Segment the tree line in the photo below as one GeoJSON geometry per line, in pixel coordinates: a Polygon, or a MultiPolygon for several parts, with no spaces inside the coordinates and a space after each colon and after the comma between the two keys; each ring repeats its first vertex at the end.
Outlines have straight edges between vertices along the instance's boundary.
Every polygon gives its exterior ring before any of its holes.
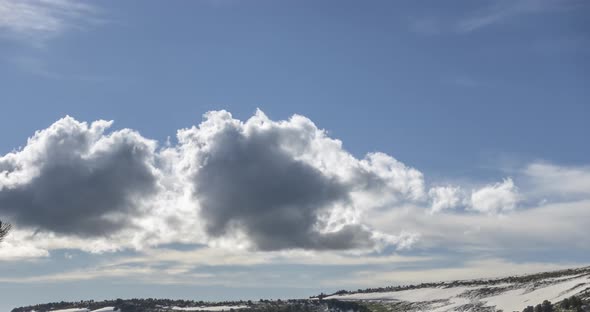
{"type": "Polygon", "coordinates": [[[556,306],[552,305],[551,301],[545,300],[540,304],[535,305],[537,306],[528,306],[524,308],[523,312],[548,312],[565,311],[563,310],[569,311],[580,312],[589,311],[585,307],[584,303],[582,299],[574,295],[569,298],[564,299],[558,306],[562,310],[556,310],[556,306]]]}

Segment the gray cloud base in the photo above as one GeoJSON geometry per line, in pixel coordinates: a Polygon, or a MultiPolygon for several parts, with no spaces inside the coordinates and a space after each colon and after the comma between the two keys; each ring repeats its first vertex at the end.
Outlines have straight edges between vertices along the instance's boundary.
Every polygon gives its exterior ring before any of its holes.
{"type": "MultiPolygon", "coordinates": [[[[256,128],[254,119],[264,116],[260,111],[249,123],[249,129],[226,112],[211,112],[197,129],[196,137],[209,134],[205,141],[196,143],[197,148],[184,148],[183,144],[157,150],[155,142],[143,138],[136,132],[127,129],[105,134],[112,122],[98,121],[89,125],[67,116],[31,137],[23,149],[0,157],[0,216],[8,216],[18,227],[84,238],[107,237],[122,230],[143,231],[139,222],[133,222],[146,215],[157,220],[153,206],[160,205],[179,222],[194,222],[184,220],[181,214],[169,213],[177,202],[161,200],[166,196],[181,197],[180,193],[166,189],[166,185],[188,182],[204,233],[212,239],[242,235],[252,249],[262,250],[303,249],[323,250],[328,249],[340,250],[375,247],[374,233],[366,226],[355,222],[345,222],[329,231],[322,227],[321,215],[327,213],[336,205],[350,205],[350,193],[355,189],[366,188],[379,179],[373,174],[357,168],[355,176],[347,182],[333,174],[329,174],[296,157],[306,153],[318,128],[305,118],[304,128],[256,128]],[[178,159],[194,159],[190,167],[197,168],[183,179],[178,159]],[[215,122],[221,122],[210,130],[207,125],[215,122]]],[[[163,218],[160,225],[171,227],[163,218]]]]}
{"type": "Polygon", "coordinates": [[[209,235],[222,236],[236,228],[246,233],[256,248],[263,250],[273,250],[293,248],[314,249],[342,249],[365,248],[372,247],[371,232],[359,225],[349,225],[337,231],[329,233],[320,233],[315,227],[318,223],[318,213],[333,204],[346,202],[351,188],[334,177],[328,177],[317,169],[301,161],[296,160],[280,147],[285,139],[277,129],[261,132],[255,132],[246,135],[231,126],[215,135],[209,151],[203,158],[202,166],[194,176],[195,194],[201,205],[201,215],[207,221],[206,230],[209,235]]]}
{"type": "Polygon", "coordinates": [[[156,191],[156,178],[149,163],[153,150],[136,133],[126,130],[114,134],[109,137],[100,137],[93,136],[92,130],[70,118],[66,118],[59,121],[52,127],[38,134],[21,153],[21,158],[35,157],[33,161],[22,161],[19,166],[11,166],[2,173],[9,178],[27,171],[31,172],[28,180],[0,188],[0,213],[8,216],[20,226],[28,226],[39,230],[84,237],[106,235],[131,225],[131,219],[141,213],[138,201],[156,191]]]}

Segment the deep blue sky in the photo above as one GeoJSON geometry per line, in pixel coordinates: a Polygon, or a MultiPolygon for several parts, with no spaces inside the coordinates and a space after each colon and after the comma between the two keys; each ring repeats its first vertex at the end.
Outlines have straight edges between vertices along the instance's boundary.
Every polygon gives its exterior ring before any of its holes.
{"type": "MultiPolygon", "coordinates": [[[[229,263],[217,263],[226,255],[206,242],[133,250],[92,254],[78,242],[32,241],[31,250],[9,249],[19,256],[0,258],[0,288],[11,300],[0,303],[0,310],[22,304],[67,299],[149,296],[212,299],[272,297],[301,297],[331,290],[454,278],[587,264],[590,247],[579,235],[587,236],[590,181],[590,5],[587,1],[567,0],[440,1],[258,0],[138,1],[105,0],[96,2],[13,0],[0,0],[0,157],[27,144],[27,138],[68,114],[80,121],[115,120],[113,129],[132,128],[163,146],[169,136],[174,144],[177,130],[199,124],[207,111],[225,109],[241,120],[249,119],[259,107],[272,120],[284,120],[295,114],[305,115],[333,138],[342,140],[344,148],[360,160],[366,153],[381,151],[424,173],[426,189],[419,202],[412,202],[405,215],[393,204],[367,218],[369,226],[390,235],[416,230],[423,239],[417,249],[397,250],[391,247],[374,254],[271,254],[240,253],[229,263]],[[462,202],[443,208],[450,213],[437,215],[429,213],[434,200],[429,187],[449,182],[463,187],[462,202]],[[181,274],[170,273],[167,266],[209,276],[188,285],[181,274]],[[535,226],[548,220],[564,220],[555,236],[535,226]],[[506,220],[530,220],[531,232],[523,232],[520,223],[506,220]],[[164,257],[172,250],[183,253],[177,263],[164,257]],[[493,195],[473,198],[480,189],[493,195]],[[498,211],[509,215],[496,217],[498,211]]],[[[14,246],[24,235],[2,244],[14,246]]]]}
{"type": "Polygon", "coordinates": [[[180,1],[170,5],[152,1],[103,1],[97,4],[101,11],[86,20],[76,20],[68,31],[40,44],[16,40],[1,41],[0,100],[4,119],[0,126],[0,150],[6,152],[22,144],[32,132],[67,114],[82,120],[114,119],[117,127],[136,128],[145,136],[162,140],[175,134],[176,129],[196,124],[207,110],[224,108],[243,120],[259,107],[274,119],[282,119],[296,113],[305,115],[343,141],[347,149],[359,156],[369,151],[380,150],[433,174],[475,173],[494,158],[541,158],[552,162],[579,164],[587,160],[590,147],[583,143],[590,126],[588,122],[590,90],[588,83],[590,57],[588,7],[576,1],[525,3],[531,7],[520,10],[508,1],[457,1],[453,5],[407,1],[222,1],[180,1]],[[476,29],[461,30],[460,25],[466,21],[493,15],[497,11],[508,13],[476,29]]]}

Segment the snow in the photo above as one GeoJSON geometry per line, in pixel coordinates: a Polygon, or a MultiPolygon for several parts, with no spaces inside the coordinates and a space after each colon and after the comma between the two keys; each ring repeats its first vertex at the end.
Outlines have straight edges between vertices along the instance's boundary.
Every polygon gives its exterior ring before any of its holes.
{"type": "MultiPolygon", "coordinates": [[[[333,299],[353,301],[377,301],[384,305],[395,305],[404,309],[409,312],[420,312],[424,311],[435,312],[466,311],[483,310],[502,310],[506,312],[515,311],[522,311],[526,306],[539,304],[546,300],[557,303],[568,297],[582,293],[590,288],[590,267],[585,268],[563,271],[545,275],[524,276],[490,281],[478,280],[447,283],[440,283],[435,286],[384,292],[352,293],[324,297],[328,299],[333,299]]],[[[160,307],[166,310],[179,311],[205,311],[218,312],[250,308],[245,305],[209,305],[211,306],[187,307],[160,307]]],[[[51,312],[115,312],[114,307],[106,307],[94,311],[84,308],[78,308],[55,310],[51,312]]]]}
{"type": "Polygon", "coordinates": [[[582,276],[571,280],[566,280],[562,282],[559,280],[554,284],[540,287],[532,291],[520,288],[508,291],[496,296],[485,298],[481,301],[486,301],[486,305],[491,306],[496,306],[496,309],[502,309],[505,311],[520,311],[529,304],[533,306],[540,303],[544,300],[548,300],[553,302],[557,302],[578,293],[581,290],[588,286],[589,286],[590,280],[588,276],[582,276]],[[575,287],[580,284],[585,284],[585,287],[575,287]]]}
{"type": "Polygon", "coordinates": [[[435,312],[465,310],[465,305],[472,304],[493,307],[497,310],[512,311],[520,311],[528,305],[536,305],[546,300],[556,303],[566,298],[579,293],[590,286],[590,274],[573,274],[554,278],[538,279],[528,283],[504,283],[493,285],[458,286],[454,287],[445,286],[420,288],[386,292],[356,293],[329,296],[325,299],[384,301],[399,301],[411,303],[418,303],[411,308],[415,311],[437,311],[435,312]],[[497,289],[500,293],[489,293],[489,289],[497,289]],[[486,288],[486,291],[478,292],[477,290],[486,288]]]}
{"type": "Polygon", "coordinates": [[[241,305],[242,306],[215,306],[195,307],[173,307],[170,309],[177,311],[229,311],[232,309],[236,310],[239,309],[244,309],[249,307],[245,306],[241,305]]]}
{"type": "Polygon", "coordinates": [[[354,300],[396,300],[412,302],[419,302],[437,300],[448,299],[456,296],[468,290],[475,289],[475,287],[456,287],[450,288],[435,287],[431,288],[421,288],[406,290],[387,292],[363,293],[358,293],[336,296],[330,296],[325,299],[354,300]]]}
{"type": "Polygon", "coordinates": [[[102,308],[90,311],[88,308],[75,308],[65,309],[55,310],[49,311],[52,312],[111,312],[118,311],[113,307],[106,307],[102,308]]]}
{"type": "Polygon", "coordinates": [[[429,311],[452,311],[453,309],[470,303],[470,299],[465,297],[458,297],[461,295],[470,290],[476,289],[479,287],[452,287],[448,288],[442,287],[431,287],[429,288],[421,288],[397,291],[376,293],[361,293],[327,297],[326,299],[353,300],[393,300],[409,302],[428,302],[438,300],[449,300],[446,302],[432,304],[428,308],[429,311]]]}

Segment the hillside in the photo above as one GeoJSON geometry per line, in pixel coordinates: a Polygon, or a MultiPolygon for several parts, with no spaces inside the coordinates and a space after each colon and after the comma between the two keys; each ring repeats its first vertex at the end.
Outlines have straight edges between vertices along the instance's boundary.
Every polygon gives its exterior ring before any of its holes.
{"type": "Polygon", "coordinates": [[[320,295],[307,299],[222,302],[215,303],[199,301],[159,299],[121,299],[98,302],[93,301],[63,302],[16,308],[11,312],[103,312],[110,311],[133,312],[215,311],[280,312],[382,312],[406,311],[410,312],[427,311],[471,311],[475,312],[510,311],[522,311],[528,306],[534,307],[546,301],[545,308],[538,307],[530,312],[563,311],[590,311],[590,267],[581,268],[494,279],[481,279],[378,288],[353,291],[342,290],[330,295],[320,295]],[[569,304],[564,304],[565,299],[569,304]]]}
{"type": "Polygon", "coordinates": [[[535,306],[546,300],[556,303],[575,295],[581,298],[588,298],[590,294],[590,267],[574,269],[487,280],[474,280],[437,283],[430,283],[418,285],[391,287],[352,292],[342,291],[323,298],[345,301],[376,303],[396,311],[521,311],[528,306],[535,306]]]}

